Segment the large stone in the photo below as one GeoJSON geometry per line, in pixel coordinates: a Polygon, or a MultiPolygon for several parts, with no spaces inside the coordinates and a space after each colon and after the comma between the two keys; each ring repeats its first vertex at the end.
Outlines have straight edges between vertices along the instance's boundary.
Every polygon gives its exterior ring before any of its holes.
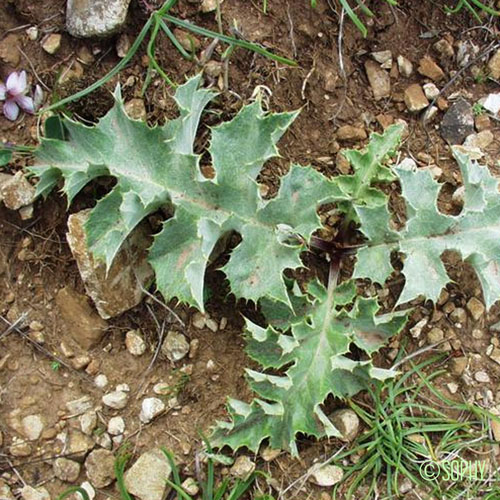
{"type": "Polygon", "coordinates": [[[441,123],[441,135],[446,141],[452,145],[457,145],[462,144],[466,137],[474,132],[474,116],[472,106],[464,99],[460,98],[454,103],[446,113],[441,123]]]}
{"type": "Polygon", "coordinates": [[[119,31],[125,23],[130,0],[68,0],[66,14],[66,26],[69,33],[74,36],[83,38],[96,37],[105,37],[113,34],[119,31]]]}
{"type": "Polygon", "coordinates": [[[370,59],[365,62],[365,68],[368,79],[374,95],[375,100],[379,100],[385,97],[389,97],[391,90],[390,78],[388,73],[380,67],[380,65],[370,59]]]}
{"type": "Polygon", "coordinates": [[[112,452],[104,449],[98,449],[100,450],[95,450],[90,453],[85,462],[86,475],[91,483],[95,488],[103,488],[111,484],[115,478],[114,468],[115,458],[112,452]]]}
{"type": "Polygon", "coordinates": [[[84,210],[69,216],[67,239],[72,252],[77,264],[88,295],[92,298],[101,317],[105,319],[114,317],[136,306],[142,300],[143,294],[142,288],[153,279],[153,271],[147,260],[147,250],[152,242],[144,226],[140,225],[132,233],[116,256],[114,262],[106,274],[106,264],[100,261],[95,261],[87,246],[84,225],[88,218],[90,210],[84,210]]]}
{"type": "Polygon", "coordinates": [[[70,287],[65,287],[60,290],[56,297],[56,302],[63,322],[68,332],[81,347],[85,349],[90,349],[99,343],[107,327],[107,323],[97,314],[93,310],[89,304],[87,297],[78,293],[70,287]]]}
{"type": "Polygon", "coordinates": [[[155,449],[147,452],[140,456],[132,466],[125,474],[125,485],[129,493],[135,496],[141,500],[162,500],[170,490],[167,486],[165,480],[171,477],[171,468],[167,458],[160,450],[155,449]]]}
{"type": "Polygon", "coordinates": [[[6,207],[13,210],[17,210],[22,207],[29,205],[34,201],[35,193],[35,189],[27,180],[21,171],[19,171],[13,176],[2,175],[0,179],[0,201],[3,201],[6,207]]]}

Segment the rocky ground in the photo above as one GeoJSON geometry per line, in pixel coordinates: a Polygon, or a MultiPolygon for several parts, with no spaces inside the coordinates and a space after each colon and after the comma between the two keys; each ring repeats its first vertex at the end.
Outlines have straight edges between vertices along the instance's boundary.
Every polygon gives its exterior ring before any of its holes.
{"type": "MultiPolygon", "coordinates": [[[[18,172],[32,160],[20,155],[0,172],[0,399],[0,498],[34,500],[54,498],[71,485],[82,485],[92,498],[118,498],[113,468],[114,459],[126,443],[132,457],[125,481],[131,493],[142,500],[161,500],[167,489],[160,478],[169,474],[170,466],[158,449],[162,446],[174,451],[187,491],[196,496],[198,474],[197,453],[202,447],[199,431],[207,432],[216,419],[225,419],[225,397],[251,398],[242,369],[250,364],[243,351],[241,305],[226,297],[223,279],[215,270],[208,277],[211,292],[207,314],[164,302],[147,291],[152,274],[143,257],[154,218],[139,230],[113,266],[107,281],[102,267],[93,262],[81,240],[82,225],[95,193],[106,192],[106,184],[96,185],[79,195],[67,216],[66,201],[55,192],[46,200],[33,201],[34,187],[18,172]]],[[[385,3],[375,3],[376,18],[368,20],[369,34],[365,40],[347,20],[342,20],[336,2],[319,1],[315,11],[299,0],[287,3],[269,0],[269,14],[263,15],[258,5],[240,0],[224,0],[221,15],[226,30],[235,23],[247,38],[299,61],[299,68],[288,68],[239,49],[228,64],[226,89],[220,45],[200,64],[184,60],[166,39],[157,44],[157,59],[176,82],[203,69],[205,83],[222,91],[215,110],[225,119],[231,116],[250,98],[256,84],[270,88],[269,108],[278,111],[302,108],[300,116],[280,143],[281,158],[267,164],[260,180],[271,196],[290,161],[311,165],[330,176],[351,170],[341,149],[366,145],[370,131],[381,131],[397,121],[407,125],[401,155],[413,157],[421,168],[428,168],[444,186],[439,206],[444,212],[459,213],[464,194],[458,167],[451,158],[449,145],[458,144],[499,174],[500,55],[497,20],[485,17],[482,25],[464,13],[446,17],[441,2],[404,3],[392,9],[385,3]]],[[[101,77],[124,56],[148,15],[149,3],[117,1],[116,18],[104,23],[96,11],[83,23],[77,8],[66,13],[64,0],[20,1],[0,4],[0,78],[4,81],[13,70],[27,70],[30,85],[41,84],[47,103],[74,93],[101,77]],[[97,30],[115,32],[105,39],[95,38],[97,30]]],[[[456,255],[448,255],[445,263],[454,280],[435,304],[416,302],[409,328],[391,342],[378,359],[380,366],[390,366],[405,338],[410,352],[435,344],[434,351],[444,352],[446,373],[433,381],[449,398],[468,401],[500,414],[500,320],[498,306],[486,313],[476,276],[456,255]]],[[[269,472],[271,480],[259,479],[259,489],[281,498],[329,499],[328,486],[339,480],[342,472],[335,466],[317,468],[343,444],[338,440],[316,442],[303,438],[300,460],[265,448],[257,457],[241,452],[233,465],[216,469],[218,476],[245,477],[256,468],[269,472]]],[[[129,113],[155,124],[172,115],[171,88],[157,75],[141,97],[148,61],[143,47],[130,65],[101,89],[66,108],[76,118],[94,122],[113,104],[110,91],[120,81],[129,113]]],[[[0,115],[0,140],[20,144],[37,143],[37,118],[23,113],[15,123],[0,115]]],[[[217,30],[213,2],[181,1],[175,15],[217,30]]],[[[363,428],[352,412],[333,400],[326,405],[349,443],[363,428]]],[[[377,294],[386,308],[392,308],[402,284],[396,277],[385,289],[366,285],[366,294],[377,294]]],[[[199,55],[211,44],[209,39],[194,37],[194,45],[199,55]]],[[[204,119],[202,137],[217,119],[216,113],[204,119]]],[[[492,423],[491,437],[500,442],[500,429],[492,423]]],[[[176,30],[177,37],[191,47],[185,33],[176,30]]]]}

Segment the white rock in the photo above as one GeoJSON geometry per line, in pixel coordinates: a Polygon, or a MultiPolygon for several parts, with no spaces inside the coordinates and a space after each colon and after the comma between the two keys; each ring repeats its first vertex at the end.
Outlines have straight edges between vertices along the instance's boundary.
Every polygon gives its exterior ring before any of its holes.
{"type": "Polygon", "coordinates": [[[116,388],[117,391],[128,392],[126,393],[130,392],[130,387],[127,383],[123,383],[116,386],[116,388]]]}
{"type": "Polygon", "coordinates": [[[31,41],[36,41],[38,37],[39,31],[38,33],[38,29],[36,26],[32,26],[26,29],[26,33],[28,37],[31,41]]]}
{"type": "Polygon", "coordinates": [[[190,346],[185,337],[185,336],[178,332],[174,331],[169,331],[165,340],[161,348],[162,353],[171,361],[174,362],[178,361],[185,357],[188,354],[190,346]]]}
{"type": "Polygon", "coordinates": [[[191,477],[189,477],[185,480],[184,480],[181,486],[186,493],[191,496],[197,495],[199,491],[199,487],[195,479],[191,477]]]}
{"type": "Polygon", "coordinates": [[[419,338],[422,332],[422,330],[426,325],[428,321],[428,319],[427,318],[423,318],[418,322],[410,329],[410,333],[413,338],[419,338]]]}
{"type": "Polygon", "coordinates": [[[349,409],[342,409],[334,411],[331,417],[331,420],[334,426],[338,429],[342,436],[340,439],[344,441],[351,441],[355,438],[359,431],[359,427],[360,423],[357,414],[353,410],[349,409]]]}
{"type": "Polygon", "coordinates": [[[52,55],[58,52],[60,48],[61,42],[61,34],[53,33],[49,34],[42,44],[42,47],[47,53],[52,55]]]}
{"type": "Polygon", "coordinates": [[[128,394],[123,391],[117,390],[107,394],[102,397],[102,402],[107,406],[114,409],[122,409],[126,407],[128,400],[128,394]]]}
{"type": "Polygon", "coordinates": [[[24,486],[21,491],[21,495],[24,500],[50,500],[50,496],[48,492],[44,487],[34,488],[30,486],[24,486]]]}
{"type": "Polygon", "coordinates": [[[474,377],[477,382],[484,383],[488,383],[490,382],[490,378],[488,374],[486,372],[482,371],[479,371],[474,374],[474,377]]]}
{"type": "Polygon", "coordinates": [[[165,480],[170,478],[171,472],[171,468],[167,458],[160,450],[155,449],[142,454],[125,474],[125,485],[129,493],[135,496],[141,500],[163,500],[170,490],[167,486],[165,480]]]}
{"type": "Polygon", "coordinates": [[[107,376],[103,374],[100,374],[96,376],[94,380],[95,385],[99,388],[105,388],[108,384],[108,380],[107,376]]]}
{"type": "Polygon", "coordinates": [[[397,57],[397,60],[398,68],[401,75],[407,78],[410,77],[413,72],[413,65],[408,59],[401,55],[397,57]]]}
{"type": "Polygon", "coordinates": [[[391,69],[392,65],[392,52],[389,50],[385,50],[381,51],[377,51],[371,53],[372,58],[377,62],[380,63],[382,68],[385,69],[391,69]]]}
{"type": "Polygon", "coordinates": [[[430,100],[432,100],[438,97],[440,93],[440,92],[438,88],[434,83],[430,82],[423,85],[423,88],[425,96],[430,100]]]}
{"type": "Polygon", "coordinates": [[[487,96],[487,97],[482,104],[485,109],[495,115],[500,111],[500,93],[492,93],[487,96]]]}
{"type": "Polygon", "coordinates": [[[44,423],[40,415],[30,415],[22,418],[23,433],[26,438],[32,441],[38,440],[42,433],[44,428],[44,423]]]}
{"type": "Polygon", "coordinates": [[[66,25],[68,31],[72,36],[84,38],[93,37],[105,37],[113,34],[120,30],[125,22],[130,0],[67,0],[66,25]]]}
{"type": "Polygon", "coordinates": [[[83,433],[89,436],[92,434],[97,425],[97,415],[95,411],[89,410],[83,414],[79,417],[80,427],[83,433]]]}
{"type": "Polygon", "coordinates": [[[242,480],[247,480],[250,476],[255,470],[256,466],[254,462],[246,455],[238,456],[230,470],[231,475],[242,480]]]}
{"type": "Polygon", "coordinates": [[[322,467],[317,467],[319,466],[315,465],[310,469],[310,481],[320,486],[326,487],[335,485],[341,481],[343,477],[343,471],[340,467],[333,465],[326,465],[322,467]]]}
{"type": "Polygon", "coordinates": [[[141,410],[139,417],[142,423],[149,423],[156,417],[164,411],[166,407],[163,401],[158,398],[147,398],[142,401],[141,410]]]}
{"type": "Polygon", "coordinates": [[[141,356],[146,350],[146,344],[144,340],[143,336],[140,330],[136,329],[137,330],[131,330],[126,333],[125,344],[127,349],[132,355],[137,356],[141,356]]]}
{"type": "Polygon", "coordinates": [[[108,433],[114,436],[118,435],[123,434],[123,433],[125,429],[125,422],[123,418],[119,416],[115,417],[113,417],[109,420],[108,425],[108,433]]]}
{"type": "MultiPolygon", "coordinates": [[[[216,10],[217,6],[217,0],[202,0],[201,4],[200,9],[203,13],[207,13],[216,10]]],[[[220,0],[220,4],[222,4],[223,0],[220,0]]]]}

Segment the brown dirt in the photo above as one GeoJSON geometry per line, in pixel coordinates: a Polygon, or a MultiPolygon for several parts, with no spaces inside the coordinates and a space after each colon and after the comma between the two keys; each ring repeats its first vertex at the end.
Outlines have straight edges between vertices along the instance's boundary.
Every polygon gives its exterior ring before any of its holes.
{"type": "MultiPolygon", "coordinates": [[[[458,169],[433,123],[425,131],[420,120],[408,114],[401,95],[408,84],[425,82],[416,70],[410,79],[394,76],[391,97],[375,103],[363,67],[371,51],[390,49],[395,57],[401,53],[415,64],[426,53],[438,58],[431,45],[438,39],[421,38],[422,34],[436,29],[453,40],[471,39],[482,49],[489,43],[488,35],[479,30],[463,31],[477,23],[466,15],[445,16],[442,3],[404,1],[392,12],[384,2],[373,6],[377,14],[365,40],[347,20],[344,27],[342,57],[346,77],[339,70],[339,16],[326,0],[319,0],[317,10],[309,9],[306,0],[269,0],[269,15],[263,15],[256,4],[241,0],[226,0],[221,11],[226,30],[235,22],[245,37],[300,62],[298,68],[288,68],[238,49],[229,62],[229,92],[223,92],[214,107],[220,112],[204,119],[204,126],[232,116],[251,96],[256,84],[271,88],[270,107],[274,112],[302,108],[299,117],[280,143],[281,158],[267,164],[260,177],[273,193],[290,162],[309,164],[328,175],[338,174],[338,151],[345,146],[362,146],[362,142],[348,143],[336,140],[335,131],[341,125],[365,126],[371,131],[382,131],[375,117],[380,114],[407,120],[410,132],[401,151],[418,158],[425,152],[443,171],[441,181],[447,183],[450,194],[460,181],[458,169]],[[337,79],[332,90],[330,78],[337,79]]],[[[226,396],[248,399],[251,395],[244,380],[243,367],[250,365],[243,350],[241,309],[226,299],[222,274],[212,271],[209,277],[212,294],[207,311],[215,320],[229,319],[224,331],[197,330],[190,322],[195,311],[170,304],[187,325],[182,328],[150,299],[110,322],[104,341],[89,353],[95,369],[109,378],[109,388],[123,382],[131,386],[131,400],[123,415],[135,454],[156,445],[172,449],[186,472],[194,473],[194,454],[200,447],[199,430],[207,431],[216,419],[224,419],[226,396]],[[150,394],[153,383],[179,381],[179,369],[189,363],[192,373],[178,394],[179,406],[141,429],[138,419],[140,394],[150,394]],[[150,372],[145,372],[159,340],[155,318],[167,328],[182,329],[189,339],[199,339],[200,347],[194,358],[175,366],[160,357],[150,372]],[[124,332],[139,327],[146,335],[149,351],[139,359],[130,355],[124,345],[124,332]],[[214,372],[207,369],[209,359],[216,363],[214,372]]],[[[54,495],[68,487],[53,477],[50,460],[63,450],[54,436],[65,427],[79,426],[77,419],[67,418],[65,403],[88,393],[97,406],[103,394],[85,371],[53,367],[52,360],[15,332],[0,340],[0,430],[4,436],[0,457],[0,475],[7,470],[13,483],[19,480],[6,459],[10,459],[26,484],[45,486],[54,495]],[[41,414],[46,422],[46,434],[34,445],[30,458],[9,458],[9,447],[17,433],[8,425],[11,412],[19,408],[22,415],[41,414]]],[[[37,202],[33,221],[22,221],[16,213],[0,207],[0,315],[13,322],[24,312],[44,325],[45,349],[62,359],[61,342],[72,342],[61,321],[54,301],[57,290],[68,285],[85,292],[65,238],[67,215],[65,201],[55,192],[47,200],[37,202]]],[[[117,61],[115,39],[93,42],[75,40],[64,31],[64,0],[48,0],[44,2],[2,0],[0,7],[0,39],[13,32],[23,53],[16,68],[0,65],[0,78],[4,79],[12,69],[26,69],[33,77],[33,67],[39,79],[60,98],[80,90],[110,70],[117,61]],[[58,75],[89,46],[97,61],[85,66],[80,80],[63,86],[57,85],[58,75]],[[54,57],[44,52],[39,41],[50,32],[63,33],[61,49],[54,57]],[[25,25],[38,25],[41,38],[31,42],[25,34],[25,25]]],[[[484,355],[494,333],[489,333],[488,326],[498,321],[498,307],[475,323],[470,318],[461,330],[456,329],[439,306],[417,303],[410,325],[434,313],[442,316],[434,324],[457,338],[449,357],[476,354],[472,370],[487,369],[492,382],[475,390],[450,373],[440,378],[439,385],[457,380],[464,398],[474,397],[477,390],[491,389],[495,395],[500,375],[500,367],[484,355]],[[481,328],[484,337],[475,340],[470,332],[481,328]]],[[[78,117],[92,121],[103,115],[112,104],[110,92],[118,81],[125,85],[125,100],[138,96],[147,71],[143,48],[130,65],[106,87],[67,108],[78,117]]],[[[293,460],[284,453],[269,466],[257,457],[259,467],[269,470],[282,489],[305,472],[314,460],[324,460],[339,447],[339,442],[301,439],[301,460],[293,460]]],[[[456,258],[446,261],[456,282],[448,287],[450,303],[463,308],[470,297],[480,295],[479,282],[456,258]]],[[[173,116],[172,90],[156,78],[144,96],[150,124],[173,116]]],[[[165,39],[157,45],[158,60],[173,80],[180,82],[200,69],[194,63],[186,62],[165,39]]],[[[25,115],[15,124],[0,117],[0,140],[21,144],[35,144],[36,118],[25,115]]],[[[495,89],[492,83],[477,83],[468,71],[448,90],[476,99],[495,89]]],[[[214,15],[197,13],[197,4],[182,2],[176,13],[202,26],[217,29],[214,15]]],[[[142,7],[133,3],[125,32],[132,40],[147,17],[142,7]]],[[[492,124],[496,138],[486,156],[490,167],[498,156],[499,137],[497,123],[492,124]]],[[[307,485],[295,498],[322,499],[322,489],[307,485]]],[[[385,306],[393,306],[402,284],[396,275],[385,306]]],[[[80,196],[69,211],[73,212],[92,205],[89,193],[80,196]]],[[[390,365],[391,348],[398,348],[398,338],[380,356],[381,365],[390,365]]],[[[441,62],[449,79],[457,64],[441,62]]],[[[101,425],[114,413],[105,408],[100,411],[101,425]]],[[[117,491],[98,492],[98,498],[117,497],[117,491]]],[[[24,166],[22,157],[4,171],[24,166]]],[[[410,339],[410,350],[419,348],[418,340],[410,339]]],[[[200,136],[208,138],[205,127],[200,136]]],[[[202,49],[210,42],[202,39],[202,49]]],[[[220,46],[213,58],[220,57],[220,46]]]]}

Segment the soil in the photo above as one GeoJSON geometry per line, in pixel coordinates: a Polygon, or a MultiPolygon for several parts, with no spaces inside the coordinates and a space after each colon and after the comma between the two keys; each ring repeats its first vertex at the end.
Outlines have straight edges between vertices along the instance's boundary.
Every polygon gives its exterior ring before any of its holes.
{"type": "MultiPolygon", "coordinates": [[[[74,345],[54,302],[58,290],[67,285],[84,294],[84,288],[66,240],[68,214],[93,206],[92,190],[85,190],[67,212],[66,200],[54,191],[47,200],[36,201],[34,218],[24,222],[17,213],[0,206],[0,429],[3,439],[0,455],[0,473],[15,487],[44,485],[54,497],[69,487],[54,477],[51,461],[65,452],[56,435],[67,427],[79,427],[78,419],[67,414],[66,403],[88,394],[99,409],[99,426],[104,428],[110,417],[118,413],[126,420],[126,436],[134,455],[162,445],[174,452],[184,474],[195,475],[195,454],[201,447],[200,431],[206,433],[217,419],[226,419],[225,404],[228,395],[248,400],[252,397],[244,378],[244,366],[252,366],[244,352],[242,313],[249,308],[228,299],[222,274],[212,268],[208,277],[212,293],[207,308],[210,317],[227,325],[216,332],[192,325],[195,310],[169,303],[185,326],[149,297],[133,309],[109,321],[105,337],[98,346],[86,353],[74,345]],[[39,413],[45,421],[45,431],[26,457],[11,457],[11,446],[18,435],[9,423],[15,411],[22,416],[39,413]],[[193,357],[174,364],[160,355],[149,370],[162,330],[181,330],[190,340],[199,339],[199,348],[193,357]],[[142,397],[152,394],[152,385],[163,381],[173,386],[179,403],[148,425],[141,425],[138,418],[142,397]],[[16,331],[2,337],[3,329],[23,315],[43,325],[43,351],[16,331]],[[128,407],[117,412],[101,405],[102,394],[124,382],[131,387],[128,407]],[[126,331],[140,328],[149,346],[145,355],[134,358],[123,344],[126,331]],[[72,346],[76,355],[89,355],[90,367],[78,370],[61,350],[61,342],[72,346]],[[99,390],[93,380],[96,374],[106,374],[110,384],[99,390]],[[57,356],[65,365],[53,364],[57,356]]],[[[198,147],[201,151],[209,136],[207,126],[232,117],[250,99],[257,84],[270,89],[269,108],[276,112],[301,108],[301,114],[279,144],[281,157],[268,163],[259,177],[272,196],[291,162],[310,165],[329,176],[345,173],[346,165],[338,151],[345,147],[362,147],[367,141],[340,141],[335,134],[339,126],[350,125],[380,132],[383,119],[407,121],[409,131],[401,153],[416,158],[421,166],[432,164],[443,169],[439,181],[446,183],[441,202],[443,211],[454,211],[450,197],[461,181],[459,170],[437,128],[443,112],[432,123],[424,125],[420,117],[409,113],[403,101],[403,90],[410,84],[428,81],[415,70],[409,79],[391,71],[392,96],[375,102],[363,65],[373,51],[391,50],[394,58],[402,54],[417,66],[420,58],[430,54],[447,73],[440,87],[460,69],[455,60],[440,59],[432,45],[441,38],[474,43],[482,51],[490,44],[497,28],[492,20],[485,19],[487,29],[476,29],[478,22],[464,12],[450,17],[443,12],[444,2],[402,2],[392,9],[386,2],[371,2],[376,15],[369,23],[369,35],[364,39],[346,18],[343,25],[340,49],[340,10],[336,1],[318,0],[317,9],[309,8],[306,0],[269,0],[269,12],[264,16],[258,1],[226,0],[222,5],[223,26],[227,32],[234,24],[246,38],[300,63],[292,69],[239,49],[230,58],[227,89],[222,88],[213,113],[204,117],[198,147]]],[[[18,65],[1,64],[0,77],[3,81],[13,69],[24,69],[43,84],[47,94],[59,99],[84,88],[108,72],[118,61],[115,47],[118,37],[95,41],[77,40],[64,31],[64,1],[3,0],[0,5],[0,41],[12,34],[19,49],[18,65]],[[59,76],[91,53],[93,59],[77,78],[60,85],[59,76]],[[49,33],[62,33],[61,49],[54,55],[47,54],[40,44],[49,33]],[[35,25],[40,32],[37,40],[30,40],[25,31],[35,25]]],[[[448,296],[437,305],[416,301],[409,327],[382,352],[376,362],[388,368],[403,338],[410,353],[425,345],[425,334],[415,340],[408,329],[426,316],[432,325],[443,329],[452,347],[442,365],[448,368],[453,357],[468,356],[471,374],[481,369],[489,373],[490,383],[469,382],[450,370],[434,381],[450,398],[469,400],[491,408],[499,403],[500,366],[485,355],[489,345],[499,342],[491,326],[500,320],[498,306],[475,322],[469,315],[459,329],[448,316],[451,308],[464,308],[471,297],[481,298],[479,281],[456,255],[445,260],[454,282],[447,287],[448,296]],[[461,389],[452,395],[446,387],[455,381],[461,389]]],[[[313,463],[327,459],[342,445],[339,441],[300,439],[300,460],[283,453],[269,464],[255,456],[258,467],[271,473],[275,489],[259,480],[262,490],[284,498],[323,499],[327,490],[302,482],[287,490],[287,486],[304,474],[313,463]]],[[[96,92],[66,107],[73,117],[93,123],[112,106],[111,90],[120,81],[126,101],[138,97],[148,69],[144,45],[127,68],[96,92]]],[[[171,87],[155,76],[144,97],[149,124],[159,123],[175,115],[171,87]]],[[[184,59],[164,38],[155,49],[160,64],[174,81],[179,82],[203,69],[184,59]]],[[[498,88],[494,82],[472,76],[470,69],[460,74],[447,90],[445,96],[462,95],[472,103],[498,88]]],[[[26,115],[13,124],[0,116],[0,140],[17,144],[36,144],[37,118],[26,115]]],[[[174,14],[206,28],[218,30],[214,14],[200,14],[198,2],[181,2],[174,14]]],[[[145,4],[133,1],[124,34],[132,41],[147,19],[145,4]]],[[[487,149],[485,160],[494,173],[499,151],[498,121],[490,122],[495,139],[487,149]]],[[[392,308],[401,289],[402,277],[395,275],[383,300],[386,309],[392,308]]],[[[2,171],[11,173],[25,166],[30,159],[19,157],[2,171]]],[[[98,492],[96,498],[119,497],[113,486],[98,492]]],[[[381,293],[380,288],[366,283],[365,293],[381,293]]],[[[222,80],[205,77],[207,85],[221,86],[222,80]]],[[[212,58],[219,61],[223,48],[219,44],[212,58]]],[[[339,401],[327,403],[331,408],[344,405],[339,401]]],[[[200,38],[202,50],[211,40],[200,38]]],[[[226,475],[229,470],[219,467],[217,474],[226,475]]],[[[486,61],[481,59],[476,66],[481,70],[486,61]]]]}

